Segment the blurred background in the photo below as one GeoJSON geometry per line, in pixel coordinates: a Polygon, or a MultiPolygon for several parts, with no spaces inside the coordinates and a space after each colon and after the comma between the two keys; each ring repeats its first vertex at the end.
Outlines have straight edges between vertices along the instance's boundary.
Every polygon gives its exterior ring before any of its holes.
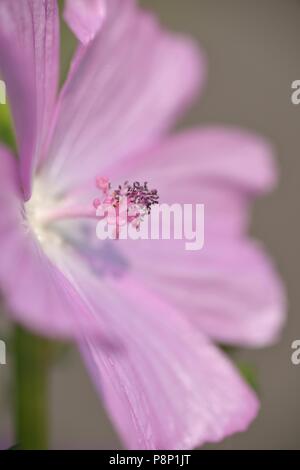
{"type": "MultiPolygon", "coordinates": [[[[281,174],[281,183],[276,191],[256,204],[253,215],[252,234],[263,241],[276,262],[287,287],[289,300],[289,318],[281,340],[275,347],[262,350],[235,352],[235,359],[246,365],[258,384],[258,392],[262,403],[260,415],[247,432],[228,439],[220,444],[206,447],[220,449],[300,449],[300,367],[291,363],[291,343],[300,337],[300,265],[299,252],[300,232],[299,207],[300,155],[300,106],[291,104],[291,83],[300,78],[300,0],[141,0],[142,4],[158,14],[162,22],[172,29],[187,33],[194,37],[206,51],[209,65],[209,78],[203,95],[179,126],[182,127],[204,123],[216,123],[233,124],[259,132],[271,139],[276,146],[281,174]]],[[[120,443],[105,414],[76,352],[69,349],[55,367],[51,379],[51,431],[53,448],[107,449],[120,448],[120,443]]],[[[13,443],[10,407],[12,395],[10,380],[11,359],[8,355],[8,365],[0,368],[0,447],[13,443]]],[[[63,33],[63,45],[62,58],[66,68],[74,43],[66,29],[63,33]]],[[[3,340],[10,329],[0,316],[0,336],[3,340]]]]}

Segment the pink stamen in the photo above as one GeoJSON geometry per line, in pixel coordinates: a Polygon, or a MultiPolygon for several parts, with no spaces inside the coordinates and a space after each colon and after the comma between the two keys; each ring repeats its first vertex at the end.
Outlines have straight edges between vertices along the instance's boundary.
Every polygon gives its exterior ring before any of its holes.
{"type": "Polygon", "coordinates": [[[94,208],[89,208],[78,206],[73,206],[71,207],[66,207],[57,209],[47,213],[43,219],[43,222],[46,224],[54,222],[61,220],[74,219],[99,219],[96,213],[94,208]]]}
{"type": "Polygon", "coordinates": [[[130,224],[138,230],[140,229],[140,225],[145,215],[150,214],[151,208],[153,205],[158,204],[159,197],[158,196],[157,190],[149,190],[147,182],[143,184],[136,182],[131,185],[126,181],[123,185],[119,185],[117,189],[111,189],[111,184],[107,177],[96,177],[96,187],[101,190],[104,197],[102,201],[96,198],[93,202],[94,209],[98,209],[102,205],[102,211],[103,217],[107,219],[107,223],[116,226],[116,238],[119,238],[120,227],[127,223],[130,224]]]}
{"type": "Polygon", "coordinates": [[[95,198],[97,199],[94,199],[93,204],[94,208],[97,209],[98,209],[98,208],[101,204],[101,202],[99,198],[95,198]]]}
{"type": "Polygon", "coordinates": [[[117,189],[111,189],[111,184],[107,177],[98,177],[96,180],[96,187],[101,190],[102,196],[93,200],[91,207],[87,207],[74,204],[70,199],[68,205],[65,200],[65,205],[47,213],[44,218],[44,224],[66,219],[94,219],[99,220],[106,219],[108,224],[116,226],[116,238],[119,238],[120,231],[121,227],[127,224],[131,224],[138,231],[145,215],[149,214],[153,205],[158,203],[158,195],[156,190],[149,190],[146,182],[142,185],[136,181],[132,186],[127,181],[123,185],[119,185],[117,189]]]}

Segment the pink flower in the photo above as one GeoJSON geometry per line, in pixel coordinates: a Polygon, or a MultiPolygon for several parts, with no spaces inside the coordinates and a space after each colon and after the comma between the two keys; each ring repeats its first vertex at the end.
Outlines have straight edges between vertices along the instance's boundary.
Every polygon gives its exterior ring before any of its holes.
{"type": "MultiPolygon", "coordinates": [[[[86,45],[80,45],[65,85],[56,99],[59,52],[58,14],[56,0],[0,0],[0,71],[6,82],[15,124],[18,147],[18,161],[2,146],[0,152],[0,236],[1,246],[0,285],[15,320],[43,335],[73,339],[78,343],[84,360],[114,422],[127,446],[131,448],[191,448],[246,429],[257,413],[259,402],[230,362],[212,341],[257,347],[269,344],[277,337],[284,319],[284,295],[275,271],[258,244],[249,240],[246,234],[249,206],[255,197],[271,189],[276,179],[271,147],[261,138],[235,128],[203,127],[169,136],[170,128],[203,83],[206,68],[202,54],[191,40],[165,32],[152,15],[142,12],[133,0],[109,0],[106,4],[106,17],[95,24],[93,16],[83,11],[87,3],[69,1],[66,16],[74,31],[86,45]],[[161,202],[204,203],[206,210],[206,247],[200,252],[185,252],[181,241],[100,241],[96,239],[93,202],[98,195],[94,179],[105,175],[115,186],[126,181],[149,181],[149,187],[158,189],[161,202]],[[75,22],[76,13],[82,22],[75,22]]],[[[102,2],[90,2],[89,7],[97,9],[102,2]]]]}

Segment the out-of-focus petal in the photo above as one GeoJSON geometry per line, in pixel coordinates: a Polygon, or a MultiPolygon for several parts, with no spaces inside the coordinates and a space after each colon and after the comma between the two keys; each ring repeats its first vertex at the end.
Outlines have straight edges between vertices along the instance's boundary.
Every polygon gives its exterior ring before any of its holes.
{"type": "Polygon", "coordinates": [[[158,188],[163,201],[172,202],[199,202],[202,186],[208,186],[229,187],[247,196],[256,196],[271,190],[277,181],[277,171],[272,147],[265,139],[255,134],[234,127],[208,126],[185,131],[167,139],[144,152],[124,161],[122,166],[114,167],[113,172],[115,178],[122,178],[130,176],[147,179],[158,188]]]}
{"type": "Polygon", "coordinates": [[[63,189],[67,189],[100,173],[112,162],[120,161],[122,157],[146,146],[171,126],[177,115],[189,102],[203,80],[205,67],[201,53],[192,41],[179,35],[170,34],[160,27],[153,16],[140,10],[132,0],[110,0],[107,4],[107,15],[100,34],[86,47],[80,47],[61,97],[59,107],[59,115],[45,169],[48,178],[52,181],[59,182],[63,189]]]}
{"type": "Polygon", "coordinates": [[[31,186],[33,173],[45,150],[45,146],[54,107],[57,85],[59,59],[58,40],[58,13],[56,0],[0,0],[0,73],[5,81],[14,119],[21,162],[21,177],[25,198],[29,199],[31,192],[31,186]]]}
{"type": "MultiPolygon", "coordinates": [[[[239,129],[222,127],[205,127],[183,132],[170,137],[143,152],[130,157],[118,164],[107,167],[104,173],[110,179],[113,187],[126,181],[147,181],[150,187],[158,190],[160,203],[197,204],[205,204],[205,236],[206,242],[212,239],[239,236],[247,230],[253,200],[258,196],[271,190],[277,181],[277,170],[271,145],[264,139],[254,134],[239,129]]],[[[94,199],[97,195],[93,178],[79,196],[87,201],[94,199]]]]}
{"type": "Polygon", "coordinates": [[[126,241],[124,246],[130,265],[144,282],[160,296],[182,311],[201,331],[214,340],[225,343],[259,347],[272,343],[277,339],[282,329],[286,313],[286,305],[284,289],[274,266],[259,245],[249,240],[235,239],[222,239],[207,240],[207,242],[201,251],[186,252],[183,242],[165,240],[155,241],[126,241]]]}
{"type": "Polygon", "coordinates": [[[85,45],[95,38],[96,35],[100,29],[104,20],[106,12],[106,0],[66,0],[64,15],[64,17],[69,26],[80,41],[85,45]]]}
{"type": "Polygon", "coordinates": [[[36,238],[27,226],[24,217],[24,206],[18,176],[16,161],[2,146],[0,152],[0,234],[1,260],[0,267],[0,290],[6,301],[15,320],[22,323],[28,328],[46,336],[70,338],[78,338],[84,331],[98,335],[102,340],[107,341],[104,331],[104,326],[101,322],[101,316],[95,317],[84,300],[79,296],[75,286],[73,286],[45,254],[36,238]]]}
{"type": "Polygon", "coordinates": [[[276,182],[277,174],[270,145],[262,138],[240,130],[227,128],[207,127],[172,137],[152,150],[130,160],[121,167],[112,171],[116,181],[149,181],[149,187],[158,189],[161,203],[192,203],[195,215],[195,204],[204,204],[204,248],[200,251],[186,252],[184,241],[165,240],[135,241],[120,241],[119,248],[127,256],[133,269],[159,293],[183,311],[209,336],[219,341],[257,346],[268,344],[278,337],[285,317],[285,294],[277,274],[269,259],[258,246],[244,239],[251,202],[254,197],[271,189],[276,182]]]}
{"type": "Polygon", "coordinates": [[[233,433],[245,430],[256,415],[258,406],[257,399],[226,358],[170,307],[143,289],[139,283],[127,276],[116,281],[104,279],[100,286],[97,281],[90,283],[86,274],[77,273],[90,301],[96,305],[100,295],[103,308],[107,308],[107,321],[114,325],[120,336],[125,349],[121,354],[110,353],[104,350],[92,339],[88,338],[80,345],[83,356],[98,390],[104,400],[110,414],[127,447],[133,449],[190,449],[207,442],[216,442],[233,433]]]}

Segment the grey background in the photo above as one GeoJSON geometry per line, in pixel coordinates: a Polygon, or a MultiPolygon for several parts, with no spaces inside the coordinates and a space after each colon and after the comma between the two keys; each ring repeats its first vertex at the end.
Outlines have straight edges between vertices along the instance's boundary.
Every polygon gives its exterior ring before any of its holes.
{"type": "MultiPolygon", "coordinates": [[[[254,211],[252,233],[263,241],[274,258],[287,286],[289,301],[289,313],[288,322],[281,341],[274,347],[258,351],[243,351],[239,356],[256,365],[259,379],[262,408],[258,418],[246,433],[238,435],[210,448],[240,449],[300,449],[300,368],[291,364],[291,344],[294,339],[300,339],[300,305],[299,254],[300,228],[298,207],[299,187],[300,106],[293,106],[290,99],[292,81],[300,78],[300,2],[296,0],[142,0],[143,4],[157,12],[163,22],[173,29],[189,33],[199,41],[206,51],[209,63],[209,79],[204,95],[182,123],[183,126],[205,123],[220,123],[235,124],[252,129],[268,136],[276,145],[281,173],[281,183],[278,190],[257,204],[254,211]]],[[[103,410],[76,353],[72,351],[65,356],[63,360],[55,369],[52,376],[51,407],[52,446],[58,448],[110,448],[119,447],[119,442],[103,410]]],[[[0,370],[0,439],[11,440],[11,429],[9,403],[11,392],[8,381],[11,368],[10,363],[0,370]]],[[[5,327],[0,325],[2,337],[5,327]]]]}

